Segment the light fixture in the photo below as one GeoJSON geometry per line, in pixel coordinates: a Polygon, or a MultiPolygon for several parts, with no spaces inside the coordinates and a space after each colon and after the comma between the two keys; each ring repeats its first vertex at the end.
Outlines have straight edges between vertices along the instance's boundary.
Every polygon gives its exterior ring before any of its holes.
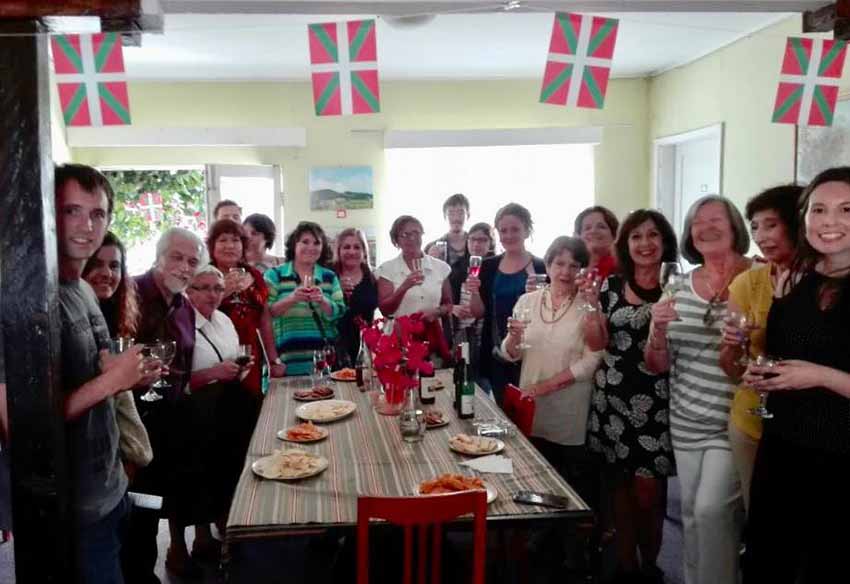
{"type": "Polygon", "coordinates": [[[503,6],[503,11],[507,12],[522,8],[523,4],[520,0],[506,0],[503,6]]]}

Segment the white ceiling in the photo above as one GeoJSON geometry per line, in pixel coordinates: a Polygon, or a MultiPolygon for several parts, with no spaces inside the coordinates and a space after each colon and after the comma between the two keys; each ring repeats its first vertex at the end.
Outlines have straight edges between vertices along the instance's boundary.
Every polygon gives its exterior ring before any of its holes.
{"type": "MultiPolygon", "coordinates": [[[[142,46],[124,48],[128,78],[154,80],[308,80],[310,72],[306,24],[314,22],[340,21],[364,16],[277,14],[166,14],[164,35],[144,34],[142,46]]],[[[553,20],[552,12],[512,12],[479,14],[443,14],[418,28],[403,28],[390,25],[386,19],[378,18],[377,37],[381,78],[385,80],[539,78],[543,71],[553,20]]],[[[789,16],[785,13],[687,13],[632,12],[606,15],[622,19],[613,68],[614,77],[638,77],[652,75],[689,62],[789,16]]]]}

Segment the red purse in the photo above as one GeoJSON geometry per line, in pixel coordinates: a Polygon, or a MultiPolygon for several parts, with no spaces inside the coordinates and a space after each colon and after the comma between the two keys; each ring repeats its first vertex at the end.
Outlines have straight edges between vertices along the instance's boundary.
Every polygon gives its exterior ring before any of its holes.
{"type": "Polygon", "coordinates": [[[502,409],[508,417],[519,429],[524,435],[529,436],[532,430],[536,405],[534,399],[524,395],[519,388],[512,384],[508,384],[505,388],[503,399],[502,409]]]}

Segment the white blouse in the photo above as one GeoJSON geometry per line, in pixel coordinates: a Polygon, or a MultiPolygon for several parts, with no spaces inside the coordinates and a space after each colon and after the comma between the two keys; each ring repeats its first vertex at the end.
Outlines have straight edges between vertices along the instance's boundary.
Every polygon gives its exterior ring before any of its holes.
{"type": "MultiPolygon", "coordinates": [[[[426,310],[435,309],[440,305],[443,283],[452,271],[447,263],[426,254],[422,259],[422,265],[424,280],[422,284],[411,288],[406,292],[393,316],[403,316],[426,310]]],[[[411,272],[401,254],[395,258],[380,265],[375,272],[376,276],[388,280],[394,285],[394,289],[398,289],[411,272]]]]}
{"type": "Polygon", "coordinates": [[[217,310],[212,313],[210,321],[206,319],[201,313],[195,310],[195,321],[196,327],[195,344],[193,353],[192,372],[212,367],[225,360],[236,360],[239,346],[239,340],[237,332],[231,320],[223,313],[217,310]],[[221,355],[221,360],[214,349],[213,344],[221,355]]]}
{"type": "MultiPolygon", "coordinates": [[[[578,308],[582,298],[575,298],[566,310],[562,309],[552,315],[548,290],[542,289],[521,296],[515,306],[519,308],[530,308],[531,323],[526,327],[524,338],[531,348],[522,351],[517,360],[522,360],[520,387],[524,388],[552,377],[569,368],[576,381],[569,386],[535,398],[536,406],[531,435],[562,445],[581,445],[585,443],[593,376],[602,357],[602,352],[591,352],[585,344],[582,326],[583,315],[578,308]],[[547,308],[541,310],[545,292],[547,308]]],[[[502,354],[508,359],[506,336],[502,344],[502,354]]]]}

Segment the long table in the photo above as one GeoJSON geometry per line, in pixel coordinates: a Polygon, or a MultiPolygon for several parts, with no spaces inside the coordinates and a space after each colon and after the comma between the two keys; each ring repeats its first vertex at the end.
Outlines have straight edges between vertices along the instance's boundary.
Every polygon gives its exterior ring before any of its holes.
{"type": "MultiPolygon", "coordinates": [[[[322,441],[309,444],[293,444],[276,438],[277,431],[299,424],[295,411],[302,403],[291,396],[296,390],[310,387],[310,378],[288,378],[274,380],[263,405],[229,514],[227,529],[227,544],[231,550],[243,543],[272,538],[319,533],[323,530],[356,526],[357,498],[361,495],[411,496],[419,483],[443,473],[478,474],[459,463],[471,458],[449,450],[448,437],[461,432],[475,433],[471,421],[457,418],[453,406],[454,395],[450,370],[439,370],[436,375],[446,388],[437,392],[435,405],[425,407],[439,409],[450,422],[447,426],[428,430],[422,442],[410,444],[402,441],[396,416],[379,415],[372,406],[372,392],[360,392],[353,382],[333,382],[336,398],[353,401],[358,407],[352,416],[326,425],[330,436],[322,441]],[[278,449],[295,447],[326,456],[329,468],[318,476],[292,482],[267,480],[257,477],[250,468],[254,461],[278,449]]],[[[511,521],[584,519],[593,515],[587,505],[523,435],[518,432],[504,440],[505,448],[502,453],[513,461],[513,474],[486,474],[481,477],[496,489],[498,496],[488,509],[488,523],[511,521]],[[512,495],[520,490],[547,492],[567,497],[571,502],[570,508],[563,511],[513,502],[512,495]]],[[[475,400],[476,419],[504,418],[504,414],[486,394],[477,389],[475,400]]]]}

